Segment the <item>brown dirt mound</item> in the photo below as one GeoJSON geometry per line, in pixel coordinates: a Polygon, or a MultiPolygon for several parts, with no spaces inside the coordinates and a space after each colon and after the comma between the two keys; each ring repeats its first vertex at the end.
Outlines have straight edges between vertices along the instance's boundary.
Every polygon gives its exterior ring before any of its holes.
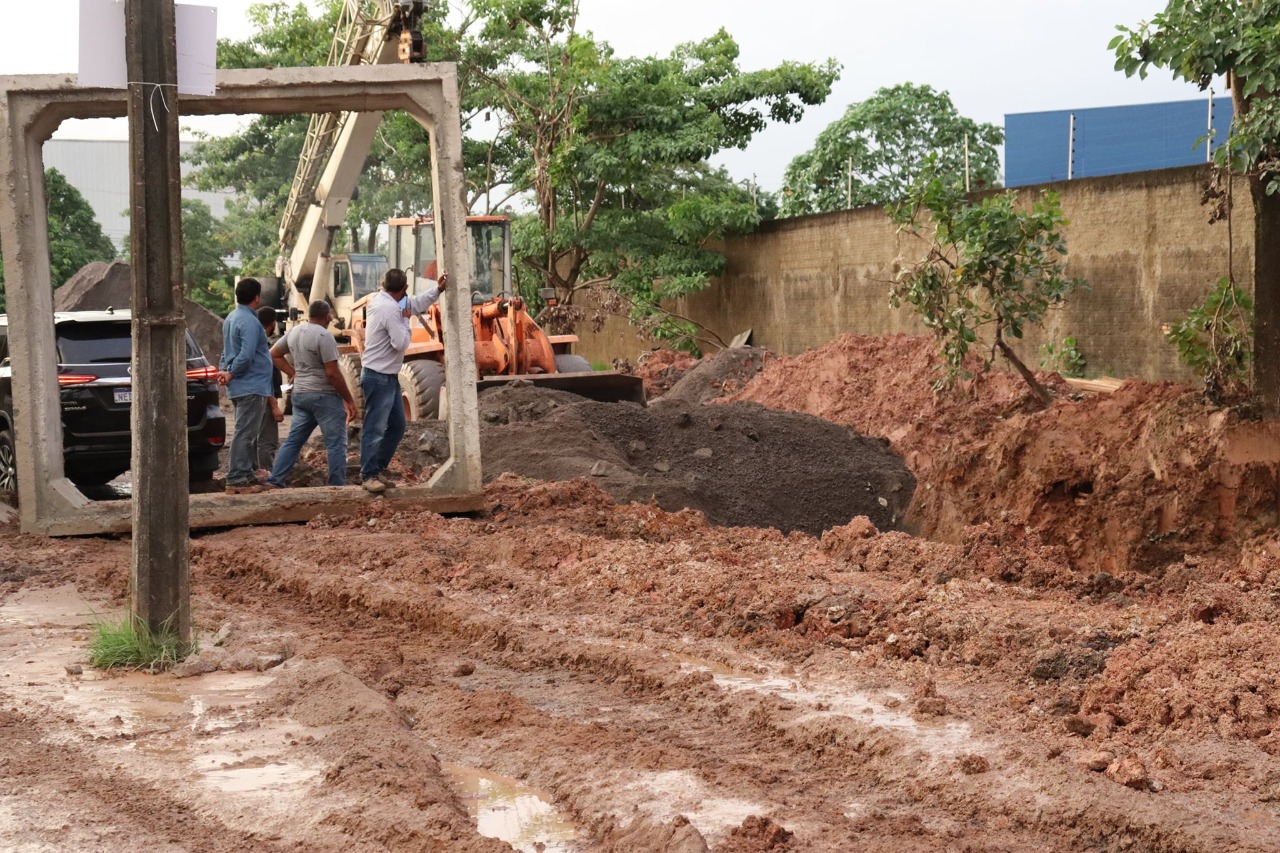
{"type": "MultiPolygon", "coordinates": [[[[98,262],[87,264],[54,292],[54,311],[103,310],[112,307],[126,310],[131,304],[131,274],[129,265],[122,262],[98,262]]],[[[184,299],[184,315],[187,327],[209,360],[216,365],[220,358],[222,349],[222,319],[207,309],[189,299],[184,299]]]]}
{"type": "Polygon", "coordinates": [[[734,394],[756,378],[766,363],[775,357],[768,350],[751,347],[739,347],[724,350],[698,362],[691,369],[687,370],[662,398],[664,402],[702,403],[734,394]]]}
{"type": "Polygon", "coordinates": [[[698,359],[686,353],[669,350],[654,350],[644,354],[638,366],[630,370],[631,374],[642,378],[647,399],[652,401],[662,396],[691,368],[698,363],[698,359]]]}
{"type": "Polygon", "coordinates": [[[1280,428],[1240,420],[1234,413],[1204,405],[1189,387],[1128,381],[1114,395],[1076,395],[1053,375],[1040,377],[1058,392],[1054,403],[1042,411],[1028,405],[1027,390],[1016,376],[998,370],[978,377],[952,392],[934,395],[933,340],[925,337],[846,335],[819,349],[766,364],[759,377],[730,401],[753,401],[780,410],[805,412],[890,440],[920,482],[908,518],[925,535],[959,543],[966,527],[992,521],[1034,530],[1047,544],[1065,547],[1073,566],[1089,572],[1161,571],[1189,554],[1205,553],[1243,540],[1276,520],[1275,490],[1280,459],[1280,428]]]}

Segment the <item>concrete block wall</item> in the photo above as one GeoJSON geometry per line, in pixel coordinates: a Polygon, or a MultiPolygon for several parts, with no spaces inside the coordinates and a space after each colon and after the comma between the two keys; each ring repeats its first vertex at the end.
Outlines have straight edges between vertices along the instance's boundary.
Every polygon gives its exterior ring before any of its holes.
{"type": "MultiPolygon", "coordinates": [[[[1034,329],[1015,348],[1030,365],[1039,365],[1041,344],[1073,336],[1087,361],[1087,375],[1134,376],[1149,380],[1190,378],[1162,334],[1163,327],[1180,319],[1228,269],[1228,224],[1208,224],[1209,210],[1200,204],[1208,171],[1204,166],[1174,169],[1072,181],[1019,190],[1028,201],[1045,188],[1058,192],[1069,223],[1066,232],[1070,274],[1084,278],[1089,286],[1052,313],[1042,332],[1034,329]]],[[[749,327],[753,343],[784,354],[797,354],[847,332],[870,334],[927,332],[908,308],[892,309],[887,298],[895,258],[924,251],[919,241],[899,235],[881,209],[867,208],[764,223],[756,232],[726,241],[727,272],[704,291],[680,300],[672,307],[728,340],[749,327]]],[[[595,361],[634,357],[647,346],[620,320],[594,334],[584,330],[578,352],[595,361]]],[[[1237,186],[1234,228],[1235,280],[1251,292],[1253,284],[1252,214],[1246,189],[1237,186]]]]}

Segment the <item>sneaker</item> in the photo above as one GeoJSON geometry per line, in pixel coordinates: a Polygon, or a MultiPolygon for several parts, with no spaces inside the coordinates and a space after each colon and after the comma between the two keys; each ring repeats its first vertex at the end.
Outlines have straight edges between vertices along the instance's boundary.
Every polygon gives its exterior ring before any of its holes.
{"type": "Polygon", "coordinates": [[[372,494],[379,494],[385,491],[387,487],[382,481],[376,478],[372,478],[362,481],[362,488],[372,494]]]}
{"type": "Polygon", "coordinates": [[[265,490],[264,486],[258,483],[252,481],[243,483],[227,484],[224,491],[228,494],[252,494],[261,492],[265,490]]]}

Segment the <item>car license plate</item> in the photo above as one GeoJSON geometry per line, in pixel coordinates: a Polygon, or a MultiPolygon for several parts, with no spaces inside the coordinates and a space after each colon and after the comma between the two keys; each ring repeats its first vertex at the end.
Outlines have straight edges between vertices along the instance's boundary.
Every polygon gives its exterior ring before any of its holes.
{"type": "Polygon", "coordinates": [[[114,402],[118,404],[127,404],[132,402],[132,393],[131,388],[118,388],[113,389],[114,397],[114,402]]]}

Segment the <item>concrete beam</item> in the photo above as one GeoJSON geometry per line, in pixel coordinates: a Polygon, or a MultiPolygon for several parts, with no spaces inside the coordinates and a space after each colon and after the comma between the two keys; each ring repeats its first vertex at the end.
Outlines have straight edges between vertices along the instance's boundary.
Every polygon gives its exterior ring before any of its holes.
{"type": "MultiPolygon", "coordinates": [[[[13,428],[18,458],[20,515],[23,532],[63,536],[121,531],[119,503],[90,503],[64,477],[59,389],[49,365],[56,364],[42,146],[62,121],[74,118],[121,117],[127,114],[127,90],[78,87],[75,75],[0,76],[0,240],[4,248],[15,415],[13,428]]],[[[335,111],[376,112],[404,109],[430,131],[431,172],[437,217],[446,225],[442,259],[453,283],[442,304],[450,348],[446,363],[451,456],[427,487],[398,490],[393,499],[453,512],[479,508],[482,490],[469,292],[470,271],[465,249],[465,186],[462,180],[460,111],[454,64],[434,64],[219,71],[215,96],[156,96],[156,109],[177,107],[181,115],[310,113],[335,111]]],[[[285,491],[253,496],[193,496],[189,524],[200,527],[304,520],[318,513],[367,506],[368,496],[351,489],[335,489],[320,498],[285,491]]]]}
{"type": "MultiPolygon", "coordinates": [[[[484,506],[483,494],[449,495],[427,486],[399,487],[378,496],[371,495],[358,486],[301,488],[244,495],[204,494],[191,496],[189,507],[191,529],[203,528],[305,522],[322,514],[341,517],[358,515],[375,507],[409,511],[428,510],[442,514],[480,511],[484,506]]],[[[95,535],[105,533],[128,533],[132,530],[131,500],[95,502],[96,512],[92,518],[66,515],[48,519],[37,533],[51,536],[95,535]]]]}

